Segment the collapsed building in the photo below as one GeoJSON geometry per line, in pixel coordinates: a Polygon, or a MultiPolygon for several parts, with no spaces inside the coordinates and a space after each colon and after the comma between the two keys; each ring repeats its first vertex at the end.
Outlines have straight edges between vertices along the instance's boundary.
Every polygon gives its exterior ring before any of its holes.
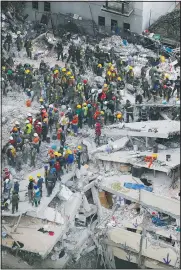
{"type": "MultiPolygon", "coordinates": [[[[163,104],[159,99],[155,104],[152,100],[144,106],[150,107],[154,105],[158,109],[161,120],[140,122],[124,123],[104,126],[101,138],[101,146],[97,147],[94,141],[94,135],[92,130],[82,129],[78,137],[71,137],[67,139],[68,144],[76,145],[78,141],[86,151],[87,155],[84,164],[79,171],[75,165],[72,170],[62,176],[61,182],[57,182],[51,196],[42,198],[40,206],[35,208],[28,203],[27,192],[27,180],[30,174],[35,177],[38,173],[43,173],[43,165],[46,160],[45,154],[50,146],[47,142],[41,152],[34,171],[27,167],[17,173],[11,167],[12,177],[20,179],[20,192],[19,213],[13,214],[2,210],[2,247],[8,252],[12,250],[35,267],[48,268],[65,268],[72,259],[74,263],[92,252],[97,252],[101,265],[105,268],[116,268],[116,258],[147,268],[180,268],[180,162],[179,158],[180,154],[179,140],[180,134],[180,123],[177,118],[173,121],[169,111],[170,107],[179,109],[179,105],[173,97],[168,104],[163,104]],[[34,265],[35,261],[34,257],[39,265],[34,265]]],[[[3,144],[5,144],[11,125],[15,119],[21,120],[28,110],[35,114],[39,104],[35,101],[30,109],[25,107],[25,99],[23,93],[18,94],[19,109],[15,103],[16,95],[12,89],[8,97],[3,98],[3,144]]],[[[139,45],[130,44],[120,49],[120,37],[114,36],[100,41],[100,47],[107,51],[114,45],[116,53],[125,56],[135,52],[134,60],[135,72],[139,77],[141,68],[149,57],[156,57],[154,52],[139,45]]],[[[39,36],[34,35],[34,55],[37,61],[27,60],[26,56],[14,52],[16,64],[29,61],[37,68],[42,57],[52,65],[56,62],[52,48],[57,40],[52,33],[44,33],[39,36]]],[[[170,73],[173,79],[180,73],[180,67],[170,70],[170,64],[167,59],[160,68],[170,73]]],[[[124,103],[128,99],[134,104],[134,98],[131,91],[131,86],[127,84],[127,90],[122,97],[124,103]]],[[[93,85],[95,81],[102,81],[101,77],[95,77],[89,70],[85,75],[93,85]]],[[[83,37],[74,35],[74,42],[80,42],[85,47],[83,37]]],[[[134,105],[135,115],[138,115],[140,105],[134,105]]],[[[58,145],[58,141],[52,139],[51,143],[58,145]]],[[[47,190],[43,185],[43,195],[47,190]]],[[[6,160],[2,165],[6,166],[6,160]]],[[[28,24],[31,30],[31,23],[28,24]]]]}

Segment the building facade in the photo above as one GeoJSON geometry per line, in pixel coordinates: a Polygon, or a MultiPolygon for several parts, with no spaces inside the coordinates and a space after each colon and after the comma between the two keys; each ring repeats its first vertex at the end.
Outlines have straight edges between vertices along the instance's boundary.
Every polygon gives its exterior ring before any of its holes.
{"type": "Polygon", "coordinates": [[[176,5],[176,1],[170,1],[160,2],[156,1],[154,2],[146,1],[142,2],[132,1],[98,1],[90,2],[92,1],[76,2],[41,2],[35,1],[26,3],[25,13],[29,15],[29,20],[41,20],[41,16],[45,13],[51,13],[52,15],[61,14],[76,14],[80,16],[79,19],[84,19],[89,20],[93,22],[99,27],[103,29],[106,28],[111,30],[115,25],[122,30],[124,29],[128,29],[133,32],[140,33],[161,16],[173,10],[176,5]]]}

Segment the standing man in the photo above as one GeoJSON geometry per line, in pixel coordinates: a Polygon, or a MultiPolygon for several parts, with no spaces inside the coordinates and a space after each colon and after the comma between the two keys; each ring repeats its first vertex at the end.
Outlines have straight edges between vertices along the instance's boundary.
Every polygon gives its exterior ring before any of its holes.
{"type": "Polygon", "coordinates": [[[62,40],[58,41],[56,48],[57,50],[57,59],[59,62],[60,59],[60,55],[61,57],[62,62],[63,60],[63,50],[62,41],[60,41],[62,40]]]}
{"type": "Polygon", "coordinates": [[[17,213],[18,211],[18,207],[19,199],[19,195],[14,191],[13,190],[12,201],[12,214],[14,214],[15,208],[17,213]]]}

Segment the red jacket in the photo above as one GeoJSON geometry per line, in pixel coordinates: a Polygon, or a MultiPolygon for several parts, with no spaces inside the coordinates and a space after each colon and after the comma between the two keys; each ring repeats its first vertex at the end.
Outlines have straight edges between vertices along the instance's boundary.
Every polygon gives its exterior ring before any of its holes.
{"type": "Polygon", "coordinates": [[[95,128],[95,134],[98,136],[102,135],[101,134],[101,124],[100,123],[96,123],[95,128]]]}
{"type": "Polygon", "coordinates": [[[13,139],[14,140],[9,140],[9,143],[14,146],[16,145],[16,141],[13,139]]]}
{"type": "Polygon", "coordinates": [[[60,171],[61,167],[59,162],[57,161],[54,166],[56,170],[56,171],[60,171]]]}
{"type": "Polygon", "coordinates": [[[31,124],[32,124],[33,120],[33,118],[31,117],[27,117],[27,121],[28,119],[31,124]]]}
{"type": "Polygon", "coordinates": [[[39,135],[42,133],[42,127],[40,125],[36,125],[35,128],[36,133],[39,135]]]}

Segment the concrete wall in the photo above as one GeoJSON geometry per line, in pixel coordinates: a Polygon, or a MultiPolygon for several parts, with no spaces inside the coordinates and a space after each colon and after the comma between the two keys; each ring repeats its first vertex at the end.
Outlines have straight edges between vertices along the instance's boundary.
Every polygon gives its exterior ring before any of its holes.
{"type": "Polygon", "coordinates": [[[158,1],[152,2],[145,0],[143,3],[143,13],[142,30],[143,30],[147,29],[149,26],[149,21],[151,25],[152,24],[161,16],[167,13],[167,12],[171,12],[175,7],[175,1],[173,0],[172,1],[156,2],[158,1]]]}
{"type": "MultiPolygon", "coordinates": [[[[120,15],[117,15],[102,11],[101,10],[102,5],[103,7],[104,2],[88,2],[90,3],[82,2],[81,3],[75,2],[53,2],[55,3],[51,3],[51,12],[54,13],[60,13],[64,14],[68,13],[77,14],[81,16],[86,19],[92,20],[92,16],[96,24],[98,24],[98,16],[106,17],[105,18],[105,26],[111,28],[111,19],[117,20],[118,21],[118,25],[121,29],[122,28],[124,23],[129,23],[130,25],[130,29],[131,31],[141,33],[142,27],[142,7],[143,3],[141,2],[133,2],[133,6],[134,10],[133,14],[129,17],[124,17],[120,15]],[[91,13],[92,11],[92,15],[91,17],[91,13]],[[91,12],[90,10],[91,7],[91,12]]],[[[35,14],[36,10],[32,9],[32,2],[26,2],[25,14],[29,14],[29,20],[35,20],[35,14]]],[[[40,12],[44,12],[44,2],[39,2],[39,7],[38,11],[40,12]]],[[[42,14],[37,15],[37,19],[41,19],[42,14]]]]}
{"type": "Polygon", "coordinates": [[[175,200],[170,198],[157,195],[153,193],[142,190],[140,192],[140,198],[141,204],[145,204],[147,206],[153,208],[151,209],[156,209],[175,217],[175,218],[179,218],[180,216],[180,201],[175,200]]]}

